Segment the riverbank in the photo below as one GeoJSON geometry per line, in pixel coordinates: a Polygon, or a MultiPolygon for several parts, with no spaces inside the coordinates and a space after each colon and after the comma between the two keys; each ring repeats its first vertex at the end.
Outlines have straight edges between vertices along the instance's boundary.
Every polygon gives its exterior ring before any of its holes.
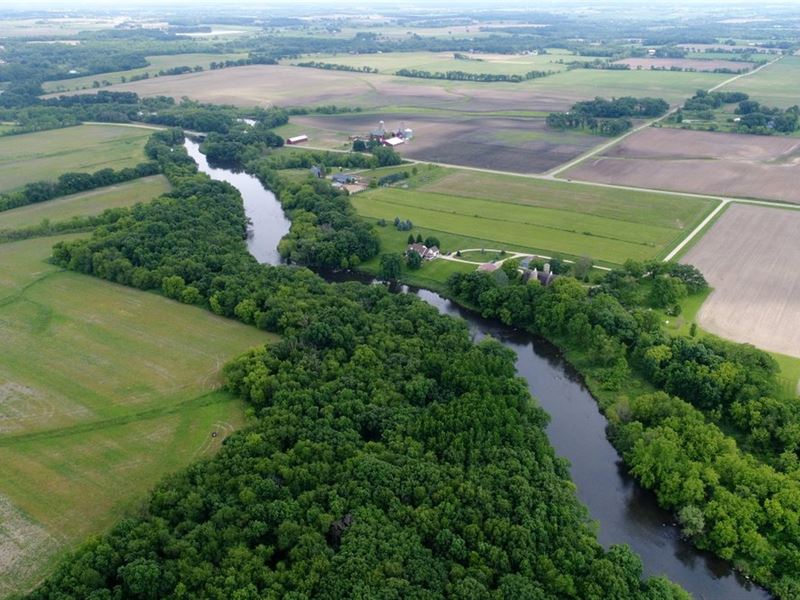
{"type": "MultiPolygon", "coordinates": [[[[628,475],[619,455],[607,438],[607,420],[599,408],[608,403],[601,395],[597,401],[588,391],[594,386],[591,378],[586,379],[567,360],[581,368],[581,356],[574,352],[563,353],[542,338],[494,322],[485,320],[447,298],[450,294],[443,284],[430,280],[422,286],[436,291],[408,289],[400,290],[416,294],[441,312],[466,320],[476,339],[489,335],[499,340],[517,354],[517,371],[526,381],[531,392],[550,416],[547,434],[558,455],[569,460],[571,475],[581,502],[588,507],[591,518],[598,523],[599,540],[606,546],[619,543],[628,544],[642,559],[646,575],[663,574],[680,584],[698,598],[724,597],[731,599],[761,600],[769,598],[769,594],[738,575],[729,564],[711,554],[698,550],[681,537],[679,529],[673,525],[674,516],[659,507],[654,495],[641,487],[628,475]]],[[[280,224],[248,211],[256,235],[267,230],[280,229],[280,224]]],[[[345,273],[327,279],[337,281],[353,279],[369,283],[374,274],[345,273]]],[[[281,207],[274,195],[259,185],[261,202],[281,207]]],[[[278,263],[258,257],[251,247],[251,252],[263,262],[278,263]]],[[[222,178],[224,173],[217,172],[211,177],[222,178]]],[[[421,284],[419,279],[404,279],[421,284]]]]}

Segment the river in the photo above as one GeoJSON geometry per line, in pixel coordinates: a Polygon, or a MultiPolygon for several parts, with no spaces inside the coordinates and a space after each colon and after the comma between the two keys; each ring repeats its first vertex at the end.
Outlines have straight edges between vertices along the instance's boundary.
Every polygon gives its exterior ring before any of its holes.
{"type": "MultiPolygon", "coordinates": [[[[653,494],[642,488],[627,473],[618,454],[606,437],[606,421],[578,372],[568,364],[556,347],[545,340],[484,319],[431,291],[414,289],[403,286],[402,291],[415,294],[444,314],[465,319],[476,340],[490,335],[516,353],[518,374],[527,381],[531,393],[551,417],[546,432],[557,454],[569,460],[571,477],[577,488],[577,495],[599,527],[599,540],[606,547],[612,544],[627,544],[640,556],[647,575],[664,575],[685,588],[698,600],[767,600],[771,595],[733,571],[729,563],[697,549],[681,538],[670,513],[659,508],[653,494]]],[[[280,259],[276,249],[279,240],[289,230],[289,224],[274,194],[264,188],[254,176],[209,166],[196,143],[187,140],[186,148],[202,170],[214,179],[227,181],[241,190],[246,212],[253,224],[255,234],[247,240],[250,251],[261,263],[278,264],[280,259]]]]}

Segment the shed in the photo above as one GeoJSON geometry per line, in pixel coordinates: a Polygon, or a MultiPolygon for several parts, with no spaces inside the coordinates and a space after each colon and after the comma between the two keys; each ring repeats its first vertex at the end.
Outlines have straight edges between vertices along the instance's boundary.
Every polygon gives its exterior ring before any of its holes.
{"type": "Polygon", "coordinates": [[[395,147],[403,144],[405,140],[399,137],[395,136],[393,137],[383,140],[383,144],[390,147],[395,147]]]}
{"type": "Polygon", "coordinates": [[[291,145],[300,143],[308,141],[308,136],[304,134],[288,138],[286,141],[287,144],[291,145]]]}

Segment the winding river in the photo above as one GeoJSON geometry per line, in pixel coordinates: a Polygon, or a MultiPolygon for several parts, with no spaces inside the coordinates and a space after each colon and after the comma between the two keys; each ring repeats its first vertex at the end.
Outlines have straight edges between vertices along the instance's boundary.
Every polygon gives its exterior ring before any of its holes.
{"type": "MultiPolygon", "coordinates": [[[[556,348],[545,340],[481,318],[433,292],[403,287],[401,291],[416,294],[442,313],[465,319],[476,340],[491,335],[517,354],[517,373],[526,380],[531,393],[551,417],[546,432],[557,454],[569,460],[571,476],[577,488],[577,495],[599,527],[599,540],[604,545],[627,544],[641,557],[646,575],[665,575],[688,590],[698,600],[763,600],[772,598],[767,592],[734,572],[728,563],[708,553],[701,552],[682,539],[670,513],[659,508],[652,493],[642,488],[626,472],[619,456],[606,437],[606,421],[576,370],[569,365],[556,348]]],[[[209,166],[195,142],[187,141],[186,148],[201,170],[213,178],[229,182],[241,191],[246,212],[253,224],[254,234],[248,241],[248,249],[261,263],[278,264],[280,259],[276,249],[278,242],[288,231],[290,225],[274,195],[263,187],[255,177],[209,166]]]]}

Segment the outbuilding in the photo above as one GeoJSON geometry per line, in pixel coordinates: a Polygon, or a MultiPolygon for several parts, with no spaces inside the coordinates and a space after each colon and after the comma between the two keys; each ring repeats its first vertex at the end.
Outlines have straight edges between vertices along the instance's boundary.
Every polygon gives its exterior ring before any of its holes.
{"type": "Polygon", "coordinates": [[[302,143],[308,141],[308,136],[304,134],[303,135],[299,135],[297,136],[291,137],[286,140],[286,144],[291,145],[302,143]]]}

